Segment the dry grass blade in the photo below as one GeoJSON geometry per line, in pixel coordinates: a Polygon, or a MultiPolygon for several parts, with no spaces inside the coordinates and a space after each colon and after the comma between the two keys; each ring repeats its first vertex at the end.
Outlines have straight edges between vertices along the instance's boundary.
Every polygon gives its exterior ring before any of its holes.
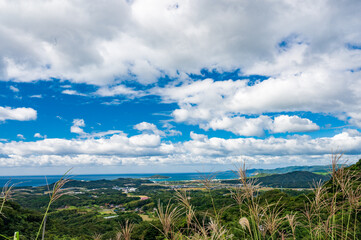
{"type": "Polygon", "coordinates": [[[238,192],[236,192],[235,197],[236,201],[239,203],[243,202],[242,201],[247,199],[250,200],[254,198],[258,188],[259,188],[259,184],[257,183],[258,179],[254,178],[251,179],[247,177],[247,169],[245,163],[242,164],[237,170],[236,174],[238,175],[241,185],[238,192]]]}
{"type": "Polygon", "coordinates": [[[131,223],[127,220],[124,225],[120,225],[120,229],[118,233],[117,231],[116,238],[116,240],[122,240],[120,239],[129,240],[131,239],[131,234],[134,228],[134,224],[131,223]]]}
{"type": "Polygon", "coordinates": [[[202,175],[201,176],[200,182],[209,190],[212,189],[213,185],[213,182],[216,176],[216,173],[208,173],[210,174],[202,175]]]}
{"type": "Polygon", "coordinates": [[[191,207],[190,200],[189,202],[190,197],[187,194],[186,190],[180,191],[176,189],[175,190],[175,196],[178,202],[180,202],[181,205],[187,209],[191,207]]]}
{"type": "Polygon", "coordinates": [[[210,240],[211,239],[213,240],[224,239],[228,232],[226,228],[219,223],[220,222],[213,220],[215,219],[211,219],[209,223],[208,228],[211,234],[210,240]]]}
{"type": "Polygon", "coordinates": [[[347,197],[349,204],[353,209],[358,210],[359,210],[361,199],[361,185],[359,185],[355,188],[357,189],[349,189],[351,190],[347,192],[347,197]]]}
{"type": "Polygon", "coordinates": [[[343,153],[332,153],[331,159],[332,175],[333,176],[335,176],[339,168],[340,161],[343,156],[343,153]]]}
{"type": "Polygon", "coordinates": [[[264,214],[263,212],[264,218],[264,223],[266,231],[268,231],[271,236],[273,236],[277,231],[282,223],[282,222],[284,218],[280,216],[282,211],[282,206],[279,206],[281,199],[275,204],[268,204],[267,202],[267,206],[264,209],[264,214]]]}
{"type": "Polygon", "coordinates": [[[317,181],[319,182],[314,182],[314,192],[315,196],[313,200],[311,203],[312,210],[313,210],[317,213],[319,213],[322,208],[326,206],[327,206],[327,202],[325,200],[327,192],[327,188],[324,187],[322,181],[317,181]]]}
{"type": "Polygon", "coordinates": [[[295,230],[296,232],[296,226],[298,225],[297,220],[296,213],[294,214],[290,213],[292,214],[287,214],[285,217],[287,220],[291,228],[293,239],[296,239],[295,230]]]}
{"type": "Polygon", "coordinates": [[[92,238],[94,239],[92,240],[101,240],[102,236],[101,234],[94,234],[92,238]]]}
{"type": "Polygon", "coordinates": [[[14,184],[10,185],[10,180],[3,186],[2,191],[0,197],[2,200],[2,202],[0,208],[0,213],[1,215],[6,202],[7,201],[11,199],[12,189],[14,186],[14,184]]]}
{"type": "Polygon", "coordinates": [[[251,235],[252,233],[249,221],[246,217],[242,217],[239,221],[239,224],[243,227],[241,228],[246,229],[248,230],[251,235]]]}
{"type": "Polygon", "coordinates": [[[66,194],[62,189],[65,184],[70,181],[69,177],[66,175],[55,184],[54,184],[51,196],[51,201],[53,202],[55,201],[65,194],[66,194]]]}
{"type": "Polygon", "coordinates": [[[162,233],[163,233],[165,237],[168,237],[169,235],[172,231],[174,225],[178,218],[180,213],[177,207],[173,207],[169,201],[165,208],[162,206],[164,205],[159,202],[161,201],[158,201],[158,208],[156,209],[156,213],[161,224],[163,229],[162,233]]]}
{"type": "MultiPolygon", "coordinates": [[[[36,240],[39,238],[42,228],[45,228],[45,221],[48,215],[48,213],[50,209],[51,204],[66,193],[62,191],[62,187],[68,182],[70,181],[69,176],[70,169],[54,184],[53,189],[50,196],[50,201],[49,199],[48,205],[44,214],[44,216],[37,233],[35,240],[36,240]]],[[[44,239],[44,234],[43,237],[44,239]]]]}
{"type": "Polygon", "coordinates": [[[194,217],[195,213],[192,206],[190,202],[190,198],[187,194],[186,190],[182,191],[175,190],[175,194],[177,201],[185,208],[186,214],[187,228],[189,231],[192,221],[192,220],[194,217]]]}

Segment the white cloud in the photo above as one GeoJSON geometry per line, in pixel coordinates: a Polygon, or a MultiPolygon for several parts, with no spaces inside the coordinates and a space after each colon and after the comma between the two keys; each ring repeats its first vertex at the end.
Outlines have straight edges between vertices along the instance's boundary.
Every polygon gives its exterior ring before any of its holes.
{"type": "MultiPolygon", "coordinates": [[[[357,91],[361,85],[361,72],[349,72],[349,65],[358,65],[361,61],[361,50],[344,50],[350,54],[355,51],[360,53],[356,53],[350,58],[342,57],[338,60],[336,55],[332,57],[324,55],[317,57],[322,59],[316,64],[313,60],[309,66],[306,59],[301,61],[305,62],[295,70],[290,66],[281,70],[266,80],[253,82],[247,79],[242,80],[215,81],[211,78],[194,82],[184,83],[178,86],[170,85],[164,88],[156,88],[152,89],[153,94],[160,95],[164,103],[177,103],[180,108],[173,111],[172,115],[177,122],[185,122],[191,124],[209,124],[213,121],[213,125],[228,123],[221,119],[234,118],[240,115],[247,116],[259,116],[265,113],[274,113],[283,114],[289,112],[303,111],[315,113],[326,113],[338,118],[349,118],[349,123],[359,127],[357,113],[361,111],[361,98],[357,91]]],[[[270,64],[272,71],[274,64],[270,64]]],[[[311,130],[317,129],[314,125],[311,130]]],[[[260,68],[256,73],[261,72],[260,68]]]]}
{"type": "Polygon", "coordinates": [[[36,95],[31,95],[30,98],[42,98],[42,95],[40,94],[36,95]]]}
{"type": "Polygon", "coordinates": [[[118,99],[113,99],[112,101],[108,102],[103,102],[100,104],[109,105],[119,105],[123,102],[118,99]]]}
{"type": "Polygon", "coordinates": [[[81,135],[85,135],[85,133],[83,129],[81,128],[84,127],[85,127],[85,123],[83,119],[74,119],[73,121],[73,125],[72,125],[70,130],[73,134],[74,133],[81,135]]]}
{"type": "Polygon", "coordinates": [[[156,125],[146,122],[142,122],[134,126],[134,129],[136,129],[145,133],[152,133],[163,137],[166,136],[175,136],[182,135],[182,132],[178,131],[179,130],[174,129],[174,126],[168,123],[163,124],[163,126],[164,130],[159,130],[156,125]]]}
{"type": "Polygon", "coordinates": [[[282,115],[272,118],[268,116],[261,115],[257,118],[233,117],[224,117],[220,119],[213,119],[207,123],[200,124],[200,127],[206,130],[210,128],[214,130],[224,130],[232,132],[238,135],[245,136],[263,136],[267,130],[270,133],[282,133],[305,132],[316,131],[320,129],[319,126],[308,119],[295,116],[282,115]]]}
{"type": "Polygon", "coordinates": [[[119,86],[109,87],[102,87],[98,89],[95,93],[95,94],[103,97],[116,96],[122,95],[127,96],[130,98],[132,98],[144,96],[144,95],[145,94],[140,91],[136,91],[132,89],[122,85],[117,85],[119,86]]]}
{"type": "Polygon", "coordinates": [[[175,126],[169,123],[169,121],[163,121],[162,129],[163,128],[165,129],[163,130],[167,136],[181,136],[182,134],[182,132],[175,129],[175,126]]]}
{"type": "Polygon", "coordinates": [[[87,96],[86,94],[80,93],[74,90],[66,89],[67,90],[63,90],[62,93],[63,94],[72,95],[83,96],[87,96]]]}
{"type": "Polygon", "coordinates": [[[196,109],[188,112],[186,109],[176,109],[173,113],[176,122],[185,122],[191,124],[198,124],[202,129],[207,130],[211,129],[216,130],[225,130],[241,136],[263,136],[267,130],[269,133],[304,132],[316,131],[320,129],[317,124],[308,119],[295,116],[281,115],[273,118],[263,115],[251,118],[236,116],[228,117],[229,112],[219,112],[218,116],[212,112],[213,108],[207,109],[196,109]]]}
{"type": "Polygon", "coordinates": [[[39,133],[35,133],[34,136],[36,138],[46,138],[47,136],[46,135],[42,135],[39,133]]]}
{"type": "Polygon", "coordinates": [[[11,91],[15,92],[19,92],[19,89],[13,86],[11,86],[9,87],[11,91]]]}
{"type": "MultiPolygon", "coordinates": [[[[99,139],[99,138],[111,136],[117,134],[123,134],[123,132],[119,130],[110,130],[102,132],[98,132],[86,133],[83,128],[83,127],[87,126],[85,125],[85,121],[82,119],[75,119],[73,120],[73,124],[71,127],[70,131],[73,133],[79,134],[81,138],[85,139],[85,138],[89,139],[93,138],[94,139],[99,139]]],[[[60,117],[56,116],[60,119],[62,118],[60,117]]]]}
{"type": "Polygon", "coordinates": [[[260,116],[256,118],[235,117],[231,118],[228,117],[224,117],[220,119],[213,119],[208,123],[199,125],[200,127],[207,130],[210,128],[214,130],[226,130],[234,133],[238,135],[247,136],[260,136],[264,135],[264,130],[270,128],[272,124],[272,119],[267,116],[260,116]]]}
{"type": "Polygon", "coordinates": [[[97,139],[93,138],[68,140],[64,139],[46,139],[33,142],[24,142],[20,144],[22,142],[10,142],[9,145],[1,145],[1,152],[5,154],[12,155],[26,156],[35,155],[73,155],[79,154],[102,155],[119,155],[123,157],[130,156],[143,156],[148,154],[152,155],[156,153],[160,154],[163,144],[160,143],[160,137],[157,135],[142,134],[129,137],[122,133],[116,133],[108,138],[102,137],[97,139]]]}
{"type": "Polygon", "coordinates": [[[17,138],[22,139],[20,140],[25,140],[25,137],[21,134],[17,134],[17,138]]]}
{"type": "Polygon", "coordinates": [[[350,118],[349,122],[353,125],[358,127],[361,128],[361,113],[359,112],[352,112],[348,114],[350,118]]]}
{"type": "Polygon", "coordinates": [[[191,130],[190,135],[191,139],[197,141],[209,139],[207,138],[209,137],[203,134],[199,134],[195,133],[192,131],[191,130]]]}
{"type": "Polygon", "coordinates": [[[26,107],[18,108],[4,107],[0,107],[0,121],[11,120],[23,121],[36,120],[37,118],[37,111],[31,108],[24,108],[26,107]]]}
{"type": "Polygon", "coordinates": [[[157,135],[164,136],[165,134],[165,133],[157,128],[157,126],[151,123],[146,122],[142,122],[134,126],[134,129],[145,132],[149,132],[153,133],[157,135]]]}
{"type": "Polygon", "coordinates": [[[282,115],[275,118],[274,121],[271,131],[275,133],[294,132],[304,132],[315,131],[320,129],[319,126],[308,119],[297,117],[299,116],[292,116],[282,115]]]}
{"type": "Polygon", "coordinates": [[[118,130],[107,130],[109,131],[99,132],[87,133],[84,135],[88,138],[99,138],[109,136],[116,134],[119,134],[124,133],[122,131],[118,130]]]}

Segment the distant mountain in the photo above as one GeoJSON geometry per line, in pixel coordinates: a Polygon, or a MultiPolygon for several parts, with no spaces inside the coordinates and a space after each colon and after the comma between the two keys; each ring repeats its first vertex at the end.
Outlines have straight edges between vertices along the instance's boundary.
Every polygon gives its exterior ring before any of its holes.
{"type": "MultiPolygon", "coordinates": [[[[290,173],[288,172],[303,171],[317,173],[325,173],[330,172],[331,168],[332,169],[331,165],[316,165],[314,166],[292,166],[279,168],[271,169],[251,169],[248,171],[251,175],[255,175],[261,173],[273,174],[290,173]]],[[[338,165],[338,167],[341,167],[343,165],[338,165]]]]}
{"type": "Polygon", "coordinates": [[[268,176],[260,177],[256,179],[258,179],[258,183],[262,186],[281,188],[307,188],[312,187],[313,183],[316,182],[320,182],[318,181],[324,182],[330,179],[330,176],[321,175],[310,172],[304,171],[292,171],[294,172],[290,172],[282,174],[275,174],[268,176]]]}
{"type": "MultiPolygon", "coordinates": [[[[257,183],[264,187],[285,188],[308,188],[312,187],[313,183],[319,181],[324,182],[330,179],[330,175],[321,175],[310,172],[304,171],[295,171],[287,173],[279,174],[274,174],[266,176],[257,177],[257,183]]],[[[240,182],[237,178],[233,180],[224,180],[221,182],[231,184],[236,184],[240,182]]]]}

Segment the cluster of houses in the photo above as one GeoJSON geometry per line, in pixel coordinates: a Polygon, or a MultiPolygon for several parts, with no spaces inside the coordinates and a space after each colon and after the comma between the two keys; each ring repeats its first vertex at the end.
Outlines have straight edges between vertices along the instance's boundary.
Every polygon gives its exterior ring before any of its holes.
{"type": "Polygon", "coordinates": [[[132,187],[123,187],[113,186],[112,189],[115,190],[121,191],[125,193],[135,192],[137,189],[138,188],[132,187]]]}

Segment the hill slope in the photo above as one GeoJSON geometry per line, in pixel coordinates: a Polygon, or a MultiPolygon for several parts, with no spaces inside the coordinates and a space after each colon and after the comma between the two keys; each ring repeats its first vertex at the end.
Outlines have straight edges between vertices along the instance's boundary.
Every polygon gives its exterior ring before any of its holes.
{"type": "Polygon", "coordinates": [[[262,187],[263,186],[271,187],[284,188],[308,188],[312,186],[314,182],[322,181],[322,182],[326,181],[330,179],[330,176],[326,176],[317,174],[311,172],[303,171],[293,171],[295,172],[291,172],[283,174],[276,174],[268,176],[258,178],[258,183],[260,183],[262,187]]]}
{"type": "MultiPolygon", "coordinates": [[[[304,171],[295,171],[291,172],[282,174],[274,174],[267,176],[257,177],[257,183],[264,187],[285,188],[309,188],[314,184],[312,183],[320,181],[323,182],[330,180],[330,175],[321,175],[310,172],[304,171]]],[[[224,180],[221,182],[231,184],[236,184],[240,182],[237,178],[232,180],[224,180]]]]}
{"type": "MultiPolygon", "coordinates": [[[[279,174],[292,172],[299,171],[315,172],[322,173],[322,172],[326,173],[331,171],[332,167],[331,165],[315,165],[313,166],[292,166],[279,168],[271,169],[250,169],[249,172],[252,175],[256,175],[254,174],[258,173],[279,174]]],[[[346,165],[343,165],[339,164],[338,167],[344,166],[346,165]]]]}

